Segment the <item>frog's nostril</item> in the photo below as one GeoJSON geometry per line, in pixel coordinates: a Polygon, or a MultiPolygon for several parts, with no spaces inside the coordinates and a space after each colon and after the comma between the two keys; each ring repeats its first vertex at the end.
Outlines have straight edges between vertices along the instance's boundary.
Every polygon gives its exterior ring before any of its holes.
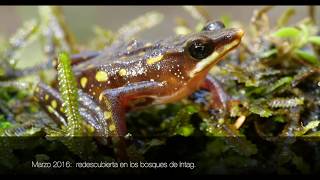
{"type": "Polygon", "coordinates": [[[231,34],[227,34],[225,37],[226,40],[230,40],[232,38],[231,34]]]}

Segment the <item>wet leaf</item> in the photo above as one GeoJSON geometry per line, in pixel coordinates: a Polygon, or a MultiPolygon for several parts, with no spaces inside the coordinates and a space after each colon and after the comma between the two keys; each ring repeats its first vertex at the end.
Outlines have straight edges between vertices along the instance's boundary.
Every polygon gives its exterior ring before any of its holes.
{"type": "Polygon", "coordinates": [[[273,112],[264,106],[256,105],[251,105],[249,109],[249,111],[255,114],[257,114],[261,117],[268,117],[272,116],[273,112]]]}
{"type": "Polygon", "coordinates": [[[297,50],[296,49],[295,54],[303,60],[308,62],[314,65],[319,66],[320,66],[320,62],[318,58],[314,55],[304,51],[300,50],[297,50]]]}
{"type": "Polygon", "coordinates": [[[320,121],[314,120],[316,121],[312,121],[308,123],[304,128],[303,126],[301,130],[296,132],[295,134],[298,136],[304,135],[306,133],[310,130],[315,128],[318,127],[319,123],[320,125],[320,121]]]}
{"type": "Polygon", "coordinates": [[[308,40],[312,43],[318,46],[320,46],[320,36],[311,36],[311,38],[310,36],[308,40]]]}
{"type": "Polygon", "coordinates": [[[289,85],[292,81],[293,80],[292,77],[282,77],[269,87],[268,88],[266,91],[266,93],[270,93],[277,90],[277,89],[286,85],[289,85]]]}
{"type": "MultiPolygon", "coordinates": [[[[300,136],[307,137],[309,136],[309,137],[313,137],[308,134],[305,134],[309,131],[315,128],[317,128],[320,123],[320,121],[314,120],[310,122],[305,126],[301,126],[299,129],[295,131],[294,135],[298,137],[300,136]]],[[[311,132],[310,134],[311,134],[316,132],[311,132]]],[[[312,134],[315,135],[317,134],[312,134]]]]}
{"type": "Polygon", "coordinates": [[[277,49],[272,49],[270,50],[269,50],[265,52],[264,52],[259,56],[262,58],[267,58],[277,53],[277,49]]]}
{"type": "Polygon", "coordinates": [[[284,38],[299,38],[297,37],[301,36],[301,31],[299,29],[292,27],[284,27],[277,30],[277,31],[272,34],[274,36],[284,38]]]}
{"type": "Polygon", "coordinates": [[[177,134],[181,135],[182,136],[186,136],[186,137],[191,135],[194,131],[194,127],[193,126],[189,124],[190,125],[186,125],[181,127],[177,130],[177,134]]]}
{"type": "Polygon", "coordinates": [[[12,124],[6,120],[4,116],[2,115],[0,115],[0,137],[3,132],[3,130],[7,129],[13,126],[12,125],[12,124]]]}

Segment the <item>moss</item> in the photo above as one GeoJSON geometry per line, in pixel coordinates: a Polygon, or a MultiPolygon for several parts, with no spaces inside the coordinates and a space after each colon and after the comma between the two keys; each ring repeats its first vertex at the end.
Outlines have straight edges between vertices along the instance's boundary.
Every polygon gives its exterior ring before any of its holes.
{"type": "Polygon", "coordinates": [[[75,80],[72,69],[71,62],[69,55],[65,53],[59,53],[57,72],[58,70],[59,91],[63,100],[63,110],[67,117],[67,132],[66,136],[83,136],[84,134],[83,132],[84,128],[82,125],[83,120],[79,113],[78,90],[77,82],[75,80]]]}

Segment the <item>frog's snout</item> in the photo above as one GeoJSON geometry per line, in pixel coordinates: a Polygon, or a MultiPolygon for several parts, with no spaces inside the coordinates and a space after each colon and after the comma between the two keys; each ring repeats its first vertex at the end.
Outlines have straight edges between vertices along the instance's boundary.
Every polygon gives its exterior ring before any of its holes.
{"type": "Polygon", "coordinates": [[[235,41],[239,42],[239,44],[241,40],[244,35],[244,31],[242,29],[238,28],[234,28],[227,30],[227,32],[224,36],[224,42],[225,40],[224,44],[231,43],[235,41]]]}
{"type": "Polygon", "coordinates": [[[242,29],[238,28],[229,28],[231,29],[226,29],[223,31],[215,38],[213,40],[215,47],[216,52],[221,56],[227,53],[234,48],[238,46],[241,42],[242,37],[244,36],[244,32],[242,29]]]}
{"type": "Polygon", "coordinates": [[[235,30],[235,37],[240,40],[241,40],[244,35],[244,31],[242,29],[238,28],[235,30]]]}
{"type": "MultiPolygon", "coordinates": [[[[231,35],[231,40],[227,43],[225,44],[229,44],[229,46],[233,46],[235,47],[239,45],[243,36],[244,36],[244,31],[242,29],[238,28],[234,28],[233,30],[232,28],[231,35]]],[[[228,45],[226,46],[228,47],[228,45]]],[[[230,49],[232,49],[231,47],[230,49]]]]}

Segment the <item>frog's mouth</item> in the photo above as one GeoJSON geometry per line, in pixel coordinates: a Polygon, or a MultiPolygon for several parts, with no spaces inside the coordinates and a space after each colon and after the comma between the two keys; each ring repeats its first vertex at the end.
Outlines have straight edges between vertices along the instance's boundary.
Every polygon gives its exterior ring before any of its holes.
{"type": "Polygon", "coordinates": [[[194,69],[191,71],[190,76],[192,77],[196,76],[199,72],[209,71],[213,65],[217,64],[222,58],[225,55],[240,44],[242,36],[243,36],[244,32],[240,29],[232,29],[233,33],[230,35],[232,36],[229,41],[227,41],[221,44],[220,47],[215,50],[211,55],[197,63],[194,69]]]}

